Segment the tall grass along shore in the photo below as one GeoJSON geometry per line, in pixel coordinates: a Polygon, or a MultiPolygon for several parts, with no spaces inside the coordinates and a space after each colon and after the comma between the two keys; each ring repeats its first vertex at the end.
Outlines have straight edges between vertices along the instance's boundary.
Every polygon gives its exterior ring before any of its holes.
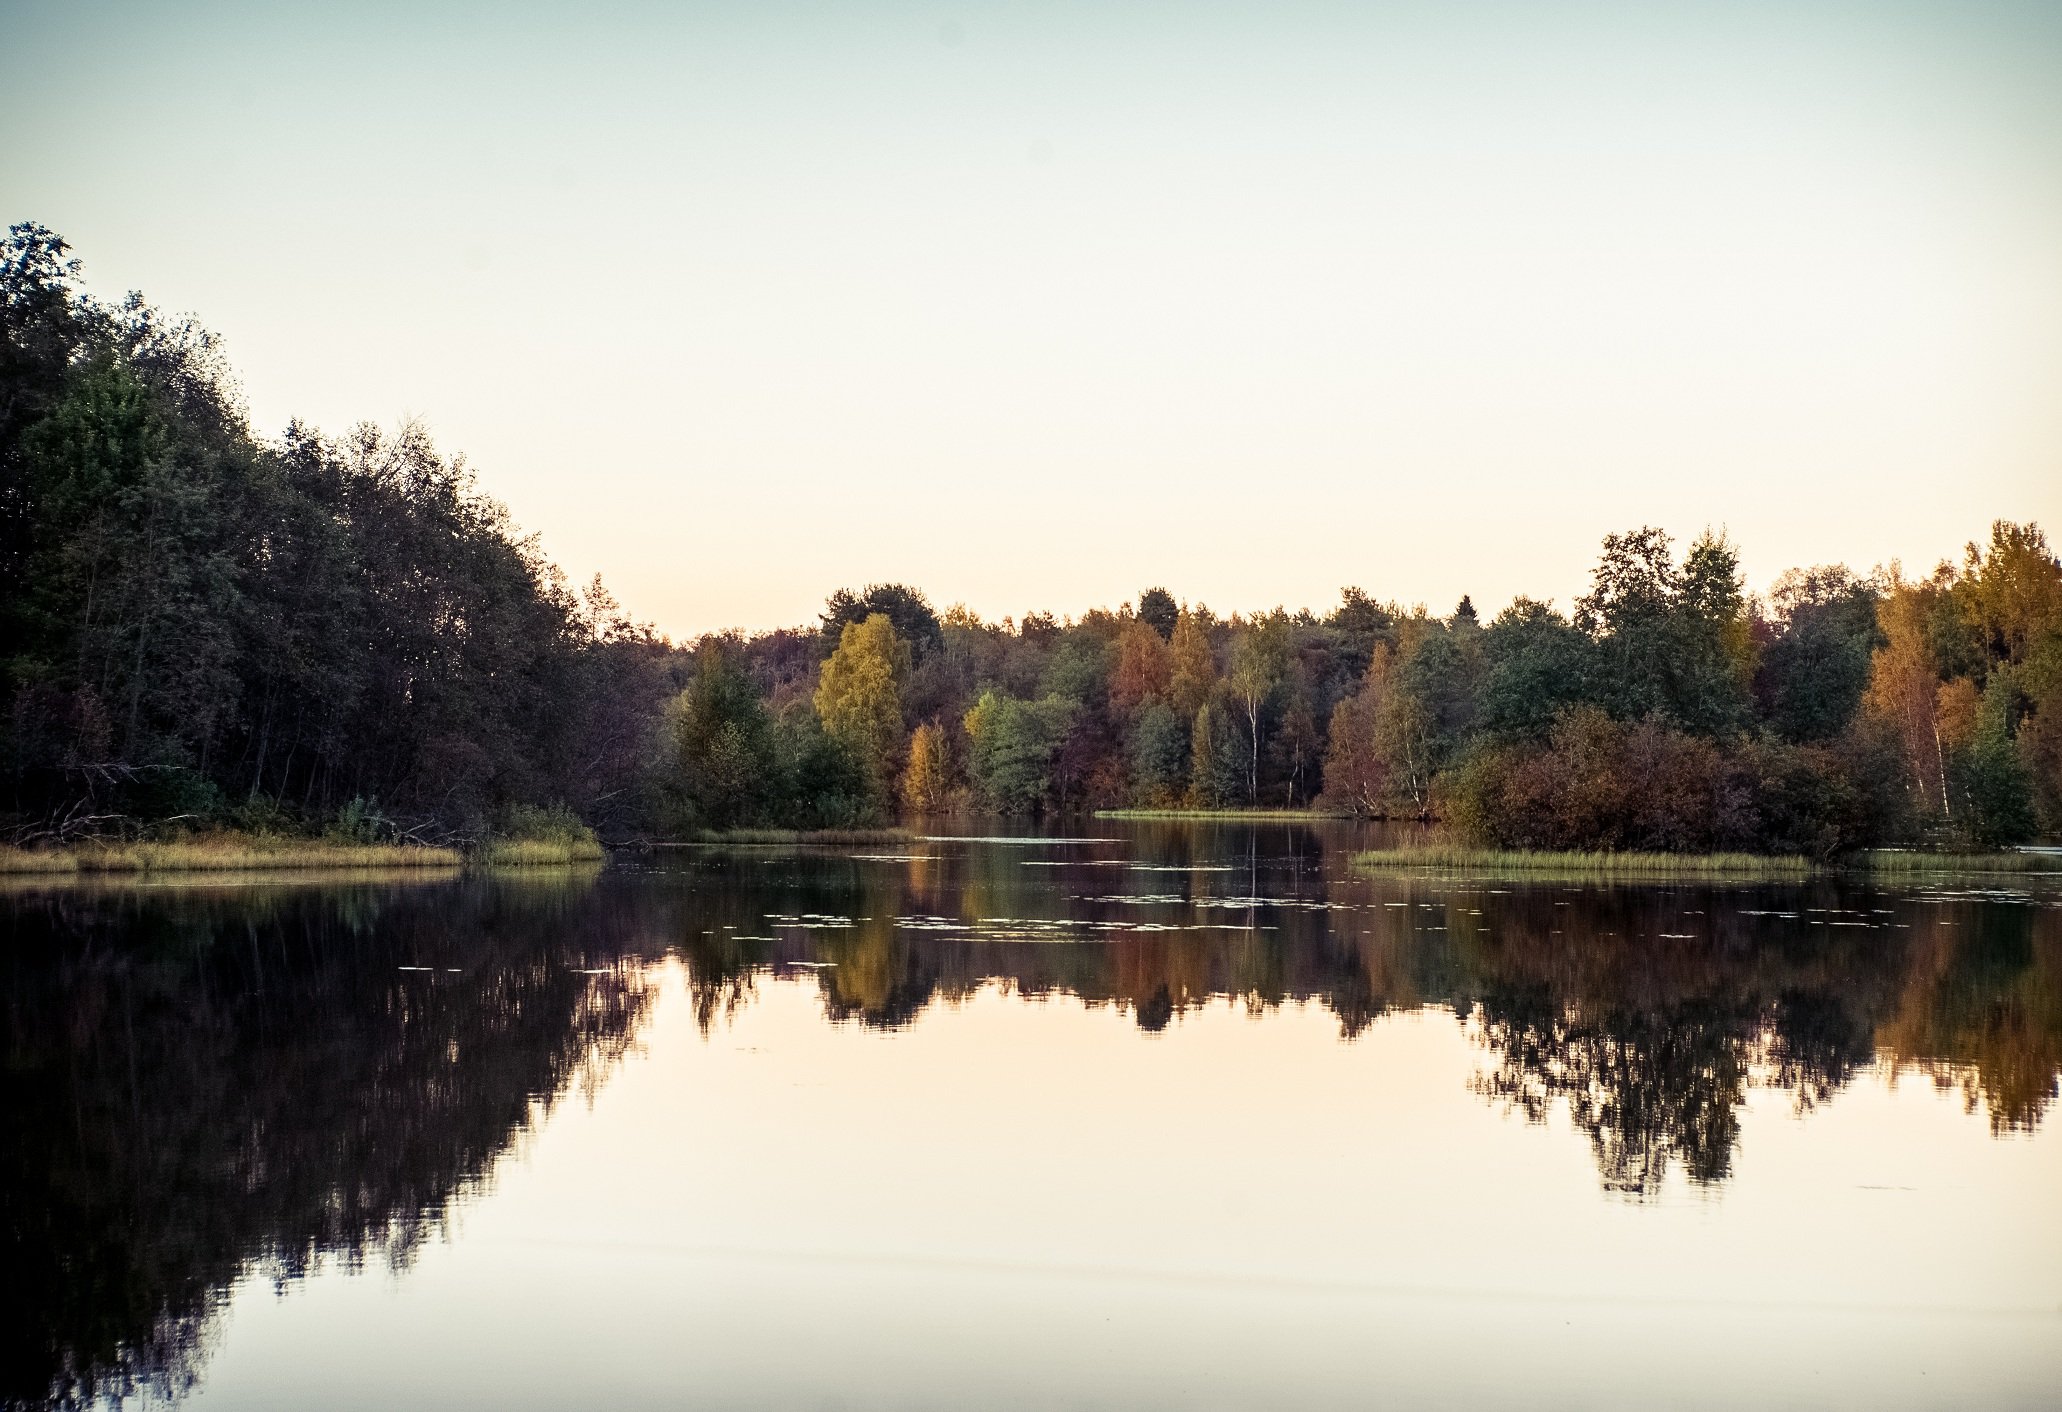
{"type": "Polygon", "coordinates": [[[1688,854],[1645,852],[1500,850],[1447,843],[1362,852],[1353,858],[1354,868],[1370,872],[1428,869],[1537,877],[1781,881],[1846,872],[1863,872],[1879,876],[1938,876],[1994,873],[2019,874],[2062,873],[2062,854],[2047,852],[1940,853],[1915,850],[1872,850],[1834,860],[1738,853],[1688,854]]]}
{"type": "Polygon", "coordinates": [[[220,833],[167,841],[120,842],[95,840],[53,847],[0,847],[0,875],[141,874],[349,868],[448,869],[462,867],[467,858],[459,849],[415,844],[378,844],[230,833],[220,833]]]}
{"type": "Polygon", "coordinates": [[[1680,854],[1650,852],[1501,850],[1457,845],[1432,844],[1359,853],[1352,865],[1362,871],[1430,869],[1580,878],[1717,878],[1751,880],[1779,880],[1807,878],[1821,871],[1823,866],[1805,857],[1738,853],[1680,854]]]}
{"type": "Polygon", "coordinates": [[[0,876],[137,875],[338,869],[452,870],[468,866],[512,868],[598,862],[604,853],[591,831],[558,829],[535,836],[493,836],[466,847],[223,831],[155,841],[87,840],[69,844],[38,847],[0,846],[0,876]]]}

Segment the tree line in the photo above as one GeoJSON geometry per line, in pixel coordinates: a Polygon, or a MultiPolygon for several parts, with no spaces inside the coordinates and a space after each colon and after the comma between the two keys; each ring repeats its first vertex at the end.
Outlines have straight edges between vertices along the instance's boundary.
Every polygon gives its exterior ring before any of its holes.
{"type": "Polygon", "coordinates": [[[1467,598],[1443,616],[1347,588],[1330,612],[1219,614],[1155,586],[1118,609],[990,621],[897,583],[836,592],[816,625],[672,644],[630,621],[597,580],[578,592],[421,427],[252,435],[216,338],[134,296],[110,305],[85,294],[64,241],[25,223],[0,248],[0,688],[4,693],[5,823],[23,840],[166,819],[444,837],[508,828],[556,809],[618,837],[751,827],[837,827],[965,810],[1044,816],[1101,807],[1306,808],[1443,820],[1466,837],[1505,846],[1836,853],[1895,840],[1995,846],[2062,831],[2062,568],[2037,525],[1994,524],[1987,542],[1922,576],[1824,565],[1785,573],[1765,596],[1747,592],[1734,544],[1708,531],[1681,548],[1652,527],[1606,537],[1588,589],[1567,611],[1523,596],[1485,622],[1467,598]]]}
{"type": "Polygon", "coordinates": [[[1770,851],[1825,856],[1897,840],[2003,846],[2062,829],[2062,569],[2038,528],[1999,522],[1963,562],[1913,579],[1894,566],[1861,576],[1840,565],[1788,572],[1765,598],[1747,593],[1734,544],[1707,531],[1677,554],[1667,534],[1648,528],[1607,537],[1587,591],[1568,612],[1522,596],[1485,623],[1466,597],[1445,617],[1347,590],[1330,614],[1275,611],[1222,617],[1153,587],[1125,606],[1062,623],[1043,612],[989,623],[957,606],[937,615],[919,592],[894,584],[834,596],[817,629],[706,637],[694,645],[695,675],[673,708],[667,769],[676,817],[712,827],[783,821],[825,823],[974,809],[1037,815],[1103,807],[1322,808],[1382,817],[1438,818],[1477,841],[1515,847],[1770,851]]]}
{"type": "Polygon", "coordinates": [[[17,839],[78,836],[134,820],[178,819],[280,829],[329,820],[366,833],[475,834],[554,803],[602,824],[629,823],[648,768],[652,724],[668,691],[665,644],[627,621],[598,581],[576,592],[456,459],[441,456],[420,426],[388,433],[366,424],[334,438],[297,424],[269,443],[253,436],[217,339],[190,319],[169,318],[136,295],[110,305],[84,293],[66,243],[45,228],[17,224],[0,250],[0,644],[5,813],[17,839]]]}

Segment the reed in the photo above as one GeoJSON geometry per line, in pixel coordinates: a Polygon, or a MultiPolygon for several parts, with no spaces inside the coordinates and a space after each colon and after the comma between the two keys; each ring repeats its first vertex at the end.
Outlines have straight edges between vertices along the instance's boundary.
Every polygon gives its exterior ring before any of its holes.
{"type": "Polygon", "coordinates": [[[0,847],[0,874],[21,875],[130,874],[324,869],[405,868],[457,868],[466,861],[456,849],[419,845],[355,843],[224,832],[168,841],[119,842],[89,841],[52,848],[0,847]]]}
{"type": "Polygon", "coordinates": [[[1425,845],[1359,853],[1353,860],[1354,868],[1365,871],[1424,869],[1583,878],[1794,880],[1815,876],[1827,870],[1825,865],[1801,856],[1771,856],[1739,853],[1683,854],[1640,852],[1496,850],[1456,845],[1425,845]]]}
{"type": "Polygon", "coordinates": [[[1864,852],[1857,860],[1858,865],[1875,874],[1925,876],[1945,874],[1999,873],[2017,874],[2062,873],[2062,853],[2011,851],[1983,853],[1951,853],[1896,849],[1881,849],[1864,852]]]}
{"type": "Polygon", "coordinates": [[[558,866],[601,861],[604,856],[600,843],[590,835],[584,838],[571,837],[543,839],[499,838],[489,839],[473,854],[473,861],[488,868],[518,868],[540,866],[558,866]]]}

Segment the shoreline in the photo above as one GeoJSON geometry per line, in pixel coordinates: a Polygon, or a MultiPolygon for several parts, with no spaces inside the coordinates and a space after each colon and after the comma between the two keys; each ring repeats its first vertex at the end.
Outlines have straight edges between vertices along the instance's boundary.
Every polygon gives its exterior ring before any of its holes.
{"type": "Polygon", "coordinates": [[[1876,849],[1842,859],[1825,860],[1796,855],[1764,855],[1741,853],[1682,854],[1646,852],[1498,849],[1451,845],[1428,845],[1358,852],[1350,862],[1356,872],[1373,873],[1423,869],[1579,879],[1794,881],[1841,875],[1926,877],[1990,873],[2003,875],[2062,874],[2062,856],[2030,852],[1966,853],[1928,853],[1915,850],[1876,849]]]}
{"type": "Polygon", "coordinates": [[[28,879],[75,877],[133,877],[227,873],[290,873],[336,870],[400,871],[429,874],[461,871],[469,867],[500,869],[599,862],[604,853],[592,840],[493,839],[471,850],[420,844],[373,844],[224,833],[167,841],[125,842],[91,841],[51,848],[0,847],[0,877],[28,879]]]}

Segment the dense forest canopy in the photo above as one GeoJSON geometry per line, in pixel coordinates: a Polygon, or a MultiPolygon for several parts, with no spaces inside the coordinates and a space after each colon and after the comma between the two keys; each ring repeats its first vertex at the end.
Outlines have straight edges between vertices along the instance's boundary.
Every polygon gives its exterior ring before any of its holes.
{"type": "Polygon", "coordinates": [[[2038,527],[2000,522],[1962,560],[1924,574],[1815,565],[1750,595],[1732,542],[1708,530],[1682,548],[1653,527],[1606,537],[1589,589],[1567,611],[1522,597],[1486,620],[1467,598],[1443,616],[1347,588],[1331,612],[1218,614],[1156,586],[1116,609],[989,621],[893,582],[835,593],[817,625],[672,645],[629,621],[598,582],[577,593],[420,428],[253,436],[214,337],[131,296],[112,306],[85,294],[65,243],[40,226],[16,225],[0,253],[0,620],[7,822],[25,840],[176,821],[450,837],[493,830],[542,807],[569,810],[614,837],[751,826],[837,826],[955,809],[1043,815],[1105,806],[1304,807],[1442,819],[1471,838],[1511,846],[1836,853],[1888,840],[2003,845],[2062,831],[2062,567],[2038,527]]]}
{"type": "Polygon", "coordinates": [[[136,296],[111,306],[82,293],[64,242],[39,226],[16,225],[0,254],[0,556],[8,587],[0,606],[0,664],[4,664],[6,811],[28,832],[73,834],[126,818],[227,819],[256,827],[346,815],[369,826],[479,832],[521,806],[558,801],[604,824],[625,817],[642,778],[653,716],[665,690],[662,644],[625,620],[598,582],[576,594],[476,485],[464,463],[441,457],[419,426],[388,434],[366,424],[334,438],[295,424],[275,443],[253,437],[216,340],[189,320],[169,319],[136,296]]]}

